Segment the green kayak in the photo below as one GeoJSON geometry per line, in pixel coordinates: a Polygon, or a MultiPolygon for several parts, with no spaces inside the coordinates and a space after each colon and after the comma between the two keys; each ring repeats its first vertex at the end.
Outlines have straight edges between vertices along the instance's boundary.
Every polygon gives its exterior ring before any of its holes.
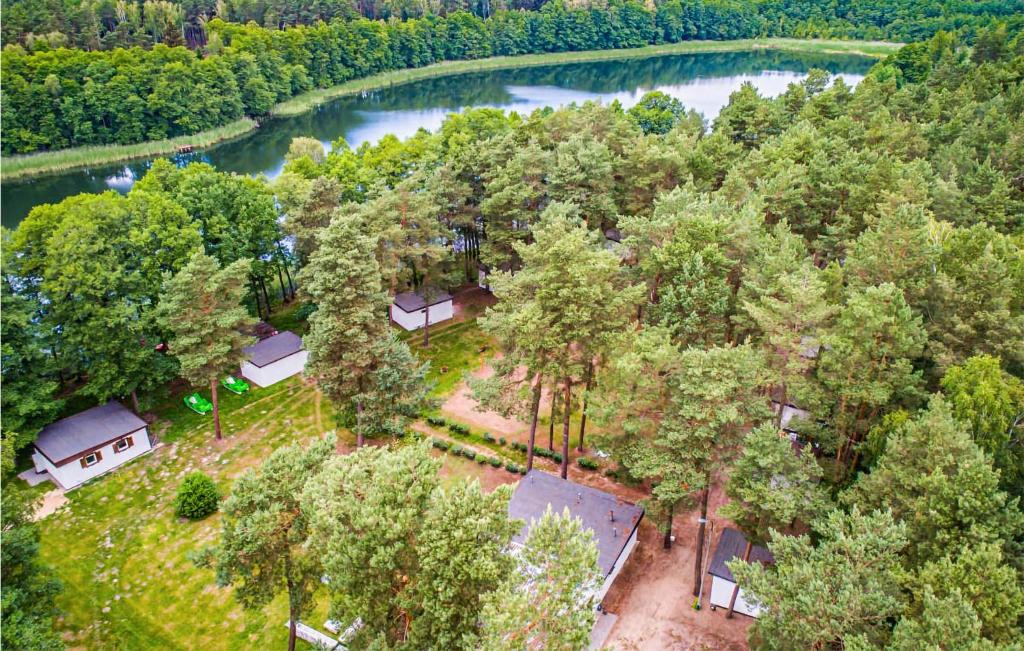
{"type": "Polygon", "coordinates": [[[209,401],[205,399],[197,392],[189,395],[184,398],[184,403],[192,410],[201,415],[209,414],[213,410],[213,406],[209,401]]]}
{"type": "Polygon", "coordinates": [[[250,387],[246,382],[234,376],[228,376],[222,380],[221,385],[226,389],[233,393],[240,395],[248,391],[250,387]]]}

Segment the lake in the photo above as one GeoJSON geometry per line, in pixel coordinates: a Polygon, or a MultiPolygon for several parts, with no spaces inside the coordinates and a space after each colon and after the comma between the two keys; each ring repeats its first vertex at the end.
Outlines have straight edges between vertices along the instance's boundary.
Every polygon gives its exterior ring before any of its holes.
{"type": "MultiPolygon", "coordinates": [[[[659,89],[712,120],[744,81],[753,83],[763,95],[778,96],[790,83],[801,80],[811,68],[822,68],[840,76],[851,86],[859,82],[875,60],[849,55],[800,54],[766,50],[757,52],[705,53],[532,67],[428,79],[334,100],[309,113],[292,118],[269,120],[250,135],[204,150],[169,157],[180,165],[203,160],[224,171],[273,177],[280,173],[290,141],[297,136],[313,136],[329,147],[331,142],[343,137],[353,148],[366,141],[374,142],[389,132],[405,139],[421,128],[436,129],[448,114],[472,107],[495,107],[526,114],[538,108],[596,100],[605,103],[617,100],[626,108],[636,104],[646,92],[659,89]]],[[[151,161],[141,160],[132,163],[86,169],[3,184],[0,199],[3,226],[13,229],[36,204],[56,202],[74,194],[112,189],[125,193],[144,174],[151,161]]]]}

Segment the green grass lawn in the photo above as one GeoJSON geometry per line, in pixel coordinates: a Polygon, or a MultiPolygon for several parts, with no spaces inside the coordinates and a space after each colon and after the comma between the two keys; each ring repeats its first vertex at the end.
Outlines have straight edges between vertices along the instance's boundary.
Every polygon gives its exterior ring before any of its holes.
{"type": "MultiPolygon", "coordinates": [[[[237,604],[229,589],[216,587],[212,570],[196,568],[188,558],[190,552],[215,542],[219,533],[219,514],[195,523],[175,518],[172,503],[178,485],[187,473],[197,469],[211,475],[224,493],[235,478],[282,445],[307,442],[334,428],[334,411],[316,388],[295,377],[262,390],[254,386],[245,396],[219,391],[224,441],[218,444],[213,438],[211,417],[196,414],[183,406],[181,392],[165,395],[153,409],[159,417],[149,430],[161,443],[158,448],[107,475],[68,493],[69,506],[42,521],[41,555],[65,585],[57,603],[65,613],[58,626],[67,632],[69,646],[93,649],[209,649],[283,648],[286,642],[287,603],[280,597],[261,612],[244,612],[237,604]]],[[[479,351],[488,342],[472,320],[437,329],[429,348],[424,349],[414,337],[410,344],[418,356],[431,362],[430,380],[438,381],[433,393],[440,396],[454,388],[465,372],[478,367],[486,354],[479,351]]],[[[446,459],[446,477],[471,476],[486,478],[487,469],[463,459],[446,459]]],[[[307,621],[320,628],[326,616],[326,599],[321,597],[317,613],[307,621]]],[[[353,442],[350,433],[342,431],[338,437],[345,443],[353,442]]]]}
{"type": "Polygon", "coordinates": [[[419,358],[431,362],[427,380],[435,385],[431,393],[435,397],[449,394],[461,381],[465,373],[479,368],[493,351],[493,343],[489,337],[481,331],[475,320],[453,322],[446,326],[435,326],[431,328],[429,348],[424,348],[422,344],[422,330],[410,332],[402,331],[399,337],[407,342],[412,350],[419,358]]]}
{"type": "MultiPolygon", "coordinates": [[[[59,626],[71,632],[70,645],[94,649],[222,649],[266,646],[280,648],[286,643],[287,602],[280,599],[260,613],[244,613],[227,589],[216,588],[212,570],[195,568],[186,554],[216,540],[219,530],[218,514],[198,522],[181,521],[173,514],[172,499],[184,474],[197,469],[210,474],[225,492],[234,478],[283,444],[308,441],[332,427],[332,411],[316,390],[294,378],[265,389],[255,389],[245,396],[224,395],[221,404],[225,440],[219,444],[212,439],[212,419],[189,412],[176,396],[159,407],[161,417],[152,428],[164,441],[158,449],[68,494],[70,505],[42,522],[42,559],[55,570],[65,587],[57,603],[66,613],[59,626]]],[[[322,623],[323,611],[310,621],[322,623]]]]}

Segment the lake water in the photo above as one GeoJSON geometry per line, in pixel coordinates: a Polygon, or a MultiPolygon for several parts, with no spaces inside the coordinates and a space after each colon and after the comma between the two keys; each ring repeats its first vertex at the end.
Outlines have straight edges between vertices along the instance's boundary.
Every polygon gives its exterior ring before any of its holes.
{"type": "MultiPolygon", "coordinates": [[[[268,121],[251,135],[204,150],[169,157],[180,165],[199,160],[211,163],[220,170],[272,177],[280,173],[290,141],[297,136],[313,136],[328,145],[342,136],[353,148],[391,133],[405,139],[421,128],[436,129],[448,114],[470,107],[495,107],[526,114],[537,108],[596,100],[606,103],[617,100],[627,108],[637,103],[645,93],[654,89],[667,93],[712,120],[744,81],[752,82],[762,94],[773,96],[784,92],[789,83],[801,80],[811,68],[822,68],[840,76],[852,86],[861,80],[874,61],[863,57],[764,52],[706,53],[513,69],[429,79],[338,99],[298,117],[268,121]]],[[[127,191],[145,172],[151,161],[140,160],[133,163],[91,168],[3,184],[0,195],[3,225],[13,229],[36,204],[56,202],[80,192],[127,191]]]]}

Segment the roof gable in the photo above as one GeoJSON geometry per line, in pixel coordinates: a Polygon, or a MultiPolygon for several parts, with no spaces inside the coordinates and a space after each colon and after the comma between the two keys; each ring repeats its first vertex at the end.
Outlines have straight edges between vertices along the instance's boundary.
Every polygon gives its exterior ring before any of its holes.
{"type": "MultiPolygon", "coordinates": [[[[406,292],[398,294],[394,297],[394,304],[402,310],[408,313],[420,310],[428,306],[428,304],[423,295],[421,290],[417,292],[406,292]]],[[[452,295],[446,292],[438,290],[433,290],[429,303],[429,307],[452,300],[452,295]]]]}
{"type": "Polygon", "coordinates": [[[258,367],[263,367],[296,353],[302,351],[302,338],[290,331],[285,331],[269,337],[243,349],[252,364],[258,367]]]}
{"type": "Polygon", "coordinates": [[[41,431],[35,442],[35,447],[48,459],[55,464],[60,465],[98,447],[146,427],[145,421],[119,403],[112,400],[106,404],[89,409],[51,424],[41,431]]]}
{"type": "MultiPolygon", "coordinates": [[[[722,533],[708,569],[709,574],[732,582],[736,582],[726,563],[735,559],[743,557],[747,542],[745,536],[738,530],[731,528],[725,528],[722,533]]],[[[774,557],[768,549],[762,546],[754,545],[751,550],[749,562],[759,562],[763,564],[774,564],[774,557]]]]}
{"type": "Polygon", "coordinates": [[[526,525],[513,539],[513,543],[524,544],[533,521],[543,516],[549,505],[554,513],[559,515],[567,508],[573,517],[578,517],[585,528],[593,532],[598,551],[598,562],[604,575],[608,575],[644,514],[642,507],[620,499],[610,493],[562,479],[553,475],[534,469],[519,481],[509,503],[509,518],[525,520],[526,525]]]}

